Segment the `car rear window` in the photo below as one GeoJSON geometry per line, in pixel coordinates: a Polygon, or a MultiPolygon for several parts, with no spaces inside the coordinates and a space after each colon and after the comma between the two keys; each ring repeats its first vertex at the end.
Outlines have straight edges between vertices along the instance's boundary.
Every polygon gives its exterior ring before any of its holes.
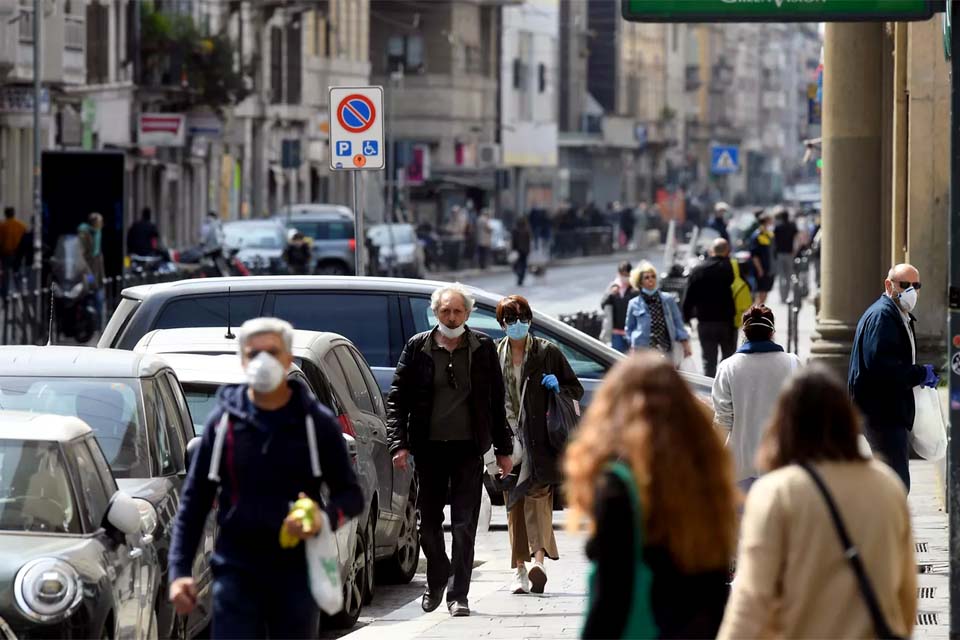
{"type": "Polygon", "coordinates": [[[294,229],[315,240],[348,240],[354,238],[354,226],[352,221],[298,221],[294,219],[287,223],[288,229],[294,229]]]}
{"type": "Polygon", "coordinates": [[[273,314],[291,323],[296,329],[332,332],[342,335],[352,341],[361,352],[371,366],[393,367],[390,361],[390,350],[388,297],[384,295],[368,294],[332,293],[277,293],[273,314]]]}
{"type": "Polygon", "coordinates": [[[230,324],[235,327],[250,319],[259,317],[262,299],[262,293],[231,295],[221,294],[206,296],[192,296],[175,299],[165,305],[158,316],[152,329],[165,329],[227,326],[229,313],[230,324]]]}

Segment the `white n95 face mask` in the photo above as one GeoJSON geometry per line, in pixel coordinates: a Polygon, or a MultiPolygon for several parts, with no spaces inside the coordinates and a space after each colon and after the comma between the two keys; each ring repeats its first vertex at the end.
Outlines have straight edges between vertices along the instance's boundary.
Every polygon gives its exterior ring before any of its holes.
{"type": "Polygon", "coordinates": [[[914,309],[918,301],[918,293],[912,286],[899,294],[898,297],[902,309],[908,313],[914,309]]]}
{"type": "Polygon", "coordinates": [[[253,390],[260,393],[268,393],[277,389],[284,382],[285,370],[279,361],[269,353],[261,352],[246,365],[245,372],[247,380],[253,390]]]}

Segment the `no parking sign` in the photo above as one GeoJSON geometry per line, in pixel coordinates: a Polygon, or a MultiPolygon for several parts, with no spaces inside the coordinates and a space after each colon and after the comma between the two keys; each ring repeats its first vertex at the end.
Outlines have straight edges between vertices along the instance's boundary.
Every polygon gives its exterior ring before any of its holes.
{"type": "Polygon", "coordinates": [[[383,122],[383,92],[381,86],[369,86],[365,87],[330,87],[329,102],[332,116],[330,120],[330,169],[337,170],[383,169],[385,164],[383,122]]]}

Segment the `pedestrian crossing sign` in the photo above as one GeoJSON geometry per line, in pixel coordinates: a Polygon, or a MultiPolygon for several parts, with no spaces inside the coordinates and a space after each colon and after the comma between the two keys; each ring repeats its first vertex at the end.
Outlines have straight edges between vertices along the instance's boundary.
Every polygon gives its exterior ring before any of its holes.
{"type": "Polygon", "coordinates": [[[711,173],[717,175],[721,175],[737,173],[739,169],[739,147],[732,145],[713,145],[711,148],[711,173]]]}

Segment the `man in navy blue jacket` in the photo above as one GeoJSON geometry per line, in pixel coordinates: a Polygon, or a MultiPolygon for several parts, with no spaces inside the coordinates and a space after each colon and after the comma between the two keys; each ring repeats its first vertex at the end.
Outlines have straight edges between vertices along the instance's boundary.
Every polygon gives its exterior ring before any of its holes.
{"type": "Polygon", "coordinates": [[[915,411],[913,388],[920,385],[934,387],[939,380],[932,365],[916,365],[915,318],[910,314],[916,305],[921,284],[918,270],[909,264],[900,264],[891,269],[885,282],[885,293],[864,314],[858,324],[849,366],[848,385],[852,397],[866,418],[865,434],[875,454],[889,464],[901,477],[908,491],[910,487],[909,464],[910,443],[909,433],[913,426],[915,411]]]}
{"type": "Polygon", "coordinates": [[[171,600],[180,616],[188,614],[196,605],[197,587],[190,572],[208,513],[217,500],[219,531],[211,564],[213,571],[213,638],[309,638],[318,633],[319,609],[312,599],[303,543],[291,549],[280,548],[279,535],[282,526],[302,541],[317,533],[304,533],[296,519],[287,519],[292,503],[304,495],[313,499],[327,515],[332,528],[363,511],[363,495],[336,421],[304,385],[285,379],[292,360],[293,329],[289,323],[269,317],[247,321],[238,332],[239,349],[249,384],[223,387],[218,394],[218,406],[207,420],[200,447],[194,455],[184,487],[169,556],[171,600]],[[329,487],[329,499],[325,504],[320,495],[321,483],[329,487]]]}

